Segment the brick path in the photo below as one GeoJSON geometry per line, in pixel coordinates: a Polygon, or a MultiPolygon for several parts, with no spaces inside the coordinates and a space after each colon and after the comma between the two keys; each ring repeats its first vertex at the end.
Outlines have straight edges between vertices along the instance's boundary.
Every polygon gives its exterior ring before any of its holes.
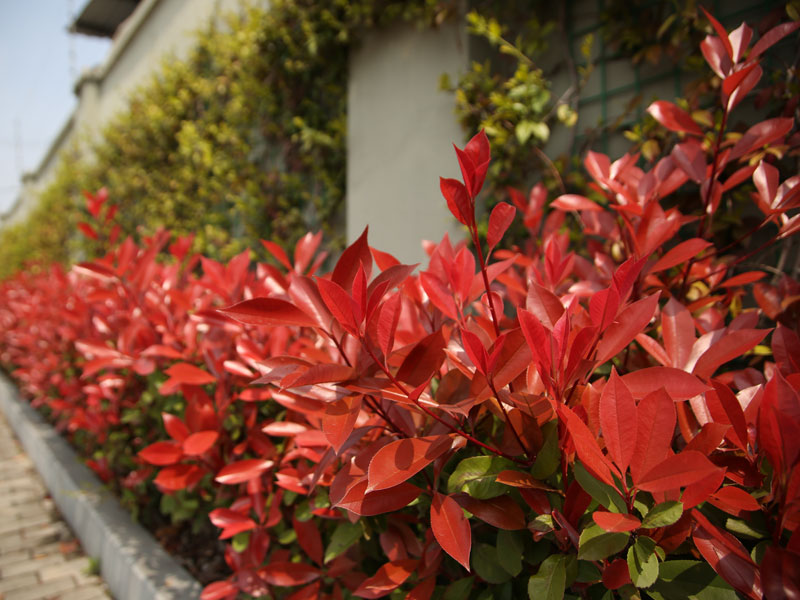
{"type": "Polygon", "coordinates": [[[0,600],[95,600],[106,599],[110,596],[99,576],[89,574],[93,563],[82,552],[78,543],[58,513],[31,461],[21,449],[3,415],[0,411],[0,600]]]}

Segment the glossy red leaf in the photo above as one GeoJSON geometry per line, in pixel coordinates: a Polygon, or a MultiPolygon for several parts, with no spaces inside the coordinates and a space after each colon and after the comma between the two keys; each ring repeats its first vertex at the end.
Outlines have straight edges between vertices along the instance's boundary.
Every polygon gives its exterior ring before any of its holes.
{"type": "Polygon", "coordinates": [[[749,598],[760,600],[763,595],[760,574],[758,568],[743,545],[731,534],[716,527],[701,513],[696,509],[692,509],[692,516],[696,523],[692,536],[695,545],[700,553],[716,572],[735,589],[749,598]]]}
{"type": "Polygon", "coordinates": [[[260,476],[274,465],[273,461],[261,459],[247,459],[240,461],[232,462],[224,466],[216,475],[215,480],[219,483],[227,485],[233,485],[249,481],[260,476]]]}
{"type": "Polygon", "coordinates": [[[261,242],[265,249],[282,265],[288,270],[292,270],[292,265],[287,255],[281,246],[274,242],[262,239],[261,242]]]}
{"type": "Polygon", "coordinates": [[[323,552],[324,550],[321,535],[319,531],[317,522],[313,519],[305,521],[299,521],[294,514],[292,520],[292,525],[297,535],[297,542],[306,554],[310,558],[319,565],[323,565],[323,552]]]}
{"type": "Polygon", "coordinates": [[[719,342],[711,345],[700,357],[695,364],[692,373],[703,378],[710,378],[720,366],[742,355],[753,348],[764,339],[769,330],[747,329],[741,329],[727,332],[719,342]]]}
{"type": "Polygon", "coordinates": [[[203,454],[213,447],[219,436],[218,431],[209,431],[207,430],[194,433],[189,436],[183,441],[182,446],[184,454],[191,456],[195,456],[203,454]]]}
{"type": "Polygon", "coordinates": [[[403,483],[395,487],[366,493],[368,483],[366,477],[364,479],[350,488],[345,495],[336,505],[360,516],[372,516],[396,511],[406,506],[420,495],[421,489],[409,483],[403,483]]]}
{"type": "Polygon", "coordinates": [[[611,486],[616,487],[612,472],[620,479],[620,473],[610,463],[602,452],[588,426],[570,409],[564,405],[559,405],[558,410],[559,417],[564,423],[572,438],[578,456],[586,469],[596,478],[611,486]]]}
{"type": "Polygon", "coordinates": [[[631,303],[618,314],[615,320],[603,333],[597,347],[597,363],[602,363],[614,357],[632,342],[638,333],[644,330],[654,315],[660,294],[656,293],[631,303]]]}
{"type": "Polygon", "coordinates": [[[503,202],[499,202],[493,209],[490,215],[487,234],[487,243],[490,250],[498,244],[513,221],[516,213],[516,209],[508,203],[503,202]]]}
{"type": "Polygon", "coordinates": [[[437,330],[420,340],[406,357],[395,375],[397,379],[414,387],[418,386],[428,381],[434,373],[438,371],[445,357],[444,349],[447,344],[442,330],[437,330]]]}
{"type": "Polygon", "coordinates": [[[564,211],[570,211],[574,210],[579,211],[603,212],[603,207],[582,195],[572,194],[562,194],[551,202],[550,206],[564,211]]]}
{"type": "Polygon", "coordinates": [[[328,442],[330,443],[337,455],[341,448],[347,440],[352,432],[360,411],[363,397],[359,396],[354,397],[350,396],[327,404],[324,412],[322,416],[322,429],[328,442]]]}
{"type": "Polygon", "coordinates": [[[216,581],[204,587],[199,600],[232,600],[239,592],[239,588],[233,583],[229,581],[216,581]]]}
{"type": "Polygon", "coordinates": [[[729,58],[733,61],[734,52],[726,30],[702,5],[701,9],[706,17],[712,25],[722,43],[729,58]]]}
{"type": "Polygon", "coordinates": [[[338,323],[349,333],[355,336],[359,336],[359,331],[360,319],[357,318],[358,309],[355,302],[345,290],[338,284],[332,281],[324,279],[317,279],[317,285],[321,296],[325,304],[338,323]]]}
{"type": "Polygon", "coordinates": [[[432,596],[436,586],[436,582],[435,577],[430,577],[419,583],[406,595],[405,600],[430,600],[431,596],[432,596]]]}
{"type": "Polygon", "coordinates": [[[425,437],[400,439],[383,446],[373,457],[369,464],[368,471],[368,492],[390,488],[404,482],[424,468],[449,449],[453,443],[449,435],[439,435],[425,437]]]}
{"type": "Polygon", "coordinates": [[[760,577],[763,584],[764,597],[768,599],[778,599],[797,600],[800,596],[800,554],[791,551],[777,546],[769,545],[766,550],[760,568],[760,577]]]}
{"type": "Polygon", "coordinates": [[[270,563],[266,566],[258,570],[259,576],[271,585],[283,587],[302,585],[312,582],[320,577],[320,572],[318,568],[304,563],[297,563],[285,561],[275,561],[270,563]]]}
{"type": "Polygon", "coordinates": [[[80,231],[87,237],[94,240],[100,239],[99,238],[98,234],[92,226],[85,222],[79,222],[77,226],[80,231]]]}
{"type": "Polygon", "coordinates": [[[789,117],[783,118],[774,118],[761,121],[748,129],[743,136],[739,139],[731,150],[728,159],[732,161],[764,146],[772,143],[782,138],[790,132],[794,125],[794,119],[789,117]]]}
{"type": "Polygon", "coordinates": [[[188,437],[190,433],[185,423],[178,417],[169,413],[162,412],[162,419],[166,430],[169,436],[175,440],[175,441],[182,442],[188,437]]]}
{"type": "Polygon", "coordinates": [[[611,375],[602,392],[599,405],[599,416],[604,440],[610,456],[622,473],[626,471],[633,457],[636,444],[637,432],[637,410],[635,400],[613,366],[611,375]]]}
{"type": "Polygon", "coordinates": [[[624,585],[631,583],[630,574],[627,562],[624,558],[617,558],[606,566],[603,571],[602,578],[603,585],[610,590],[614,590],[618,589],[624,585]]]}
{"type": "Polygon", "coordinates": [[[674,402],[664,389],[661,388],[643,397],[637,408],[637,426],[635,450],[630,464],[631,472],[634,484],[638,485],[642,475],[664,460],[668,455],[675,431],[677,417],[674,402]]]}
{"type": "Polygon", "coordinates": [[[671,297],[662,311],[662,334],[664,342],[664,347],[672,362],[672,366],[681,369],[686,365],[690,357],[695,338],[695,329],[694,320],[690,312],[679,302],[671,297]]]}
{"type": "Polygon", "coordinates": [[[450,211],[458,221],[464,225],[469,226],[472,220],[472,208],[467,189],[462,183],[457,180],[448,178],[440,178],[440,186],[441,192],[447,202],[448,207],[450,211]]]}
{"type": "Polygon", "coordinates": [[[346,248],[337,262],[330,279],[346,291],[352,289],[352,285],[359,268],[363,268],[367,280],[369,280],[372,272],[372,257],[367,240],[368,234],[368,227],[365,228],[359,238],[346,248]]]}
{"type": "Polygon", "coordinates": [[[646,111],[665,127],[673,131],[693,134],[699,136],[703,137],[703,131],[691,117],[688,113],[671,102],[663,101],[656,101],[651,104],[646,111]]]}
{"type": "Polygon", "coordinates": [[[686,450],[678,454],[670,456],[641,476],[636,488],[653,493],[675,490],[689,485],[712,475],[721,469],[709,461],[707,457],[699,452],[690,450],[686,450]]]}
{"type": "Polygon", "coordinates": [[[428,296],[432,304],[442,312],[446,316],[454,320],[458,320],[458,313],[452,293],[442,280],[431,272],[422,272],[420,275],[420,283],[425,292],[428,296]]]}
{"type": "Polygon", "coordinates": [[[431,528],[437,541],[444,551],[469,571],[470,567],[469,560],[471,548],[471,529],[460,505],[451,497],[435,492],[431,506],[430,516],[431,528]]]}
{"type": "Polygon", "coordinates": [[[545,491],[554,491],[551,487],[534,478],[528,473],[522,471],[508,470],[499,472],[496,478],[496,482],[513,487],[527,489],[537,489],[545,491]]]}
{"type": "Polygon", "coordinates": [[[695,376],[680,369],[668,367],[650,367],[639,369],[623,375],[622,379],[635,398],[641,398],[663,387],[674,400],[687,400],[705,392],[710,388],[695,376]]]}
{"type": "Polygon", "coordinates": [[[378,343],[385,357],[388,357],[392,350],[396,331],[398,325],[401,312],[401,296],[398,292],[384,302],[380,309],[379,313],[377,331],[378,343]]]}
{"type": "Polygon", "coordinates": [[[138,452],[138,456],[150,464],[160,466],[164,466],[177,463],[183,456],[183,452],[180,445],[171,441],[157,441],[138,452]]]}
{"type": "Polygon", "coordinates": [[[167,369],[165,372],[171,379],[173,383],[193,385],[202,385],[216,382],[216,377],[210,373],[201,369],[194,365],[187,363],[176,363],[167,369]]]}
{"type": "Polygon", "coordinates": [[[712,245],[710,242],[701,238],[691,238],[680,243],[663,255],[649,270],[650,273],[656,273],[676,266],[696,257],[705,249],[712,245]]]}
{"type": "Polygon", "coordinates": [[[596,524],[606,531],[611,532],[627,532],[637,530],[641,525],[641,521],[635,516],[628,514],[615,513],[599,510],[592,512],[592,518],[596,524]]]}
{"type": "Polygon", "coordinates": [[[416,559],[402,559],[389,562],[380,567],[374,575],[363,581],[353,593],[354,596],[369,599],[373,599],[382,597],[388,594],[404,583],[417,567],[420,561],[416,559]]]}
{"type": "Polygon", "coordinates": [[[224,309],[219,309],[220,312],[242,323],[254,325],[284,325],[313,326],[317,325],[316,321],[303,311],[291,303],[277,298],[255,298],[240,302],[224,309]]]}
{"type": "Polygon", "coordinates": [[[751,50],[748,56],[748,61],[753,61],[758,57],[766,50],[785,37],[800,28],[800,22],[796,21],[792,22],[779,24],[768,31],[758,40],[751,50]]]}
{"type": "Polygon", "coordinates": [[[761,507],[759,503],[753,496],[743,489],[735,486],[724,486],[719,489],[709,497],[708,501],[719,508],[732,514],[736,514],[741,511],[748,512],[759,510],[761,507]]]}
{"type": "Polygon", "coordinates": [[[227,508],[219,508],[209,512],[209,518],[215,526],[223,529],[219,537],[220,540],[228,539],[242,532],[251,530],[256,528],[257,524],[252,519],[245,515],[227,508]]]}
{"type": "Polygon", "coordinates": [[[525,515],[520,506],[509,496],[499,496],[485,500],[477,499],[465,494],[459,494],[453,497],[460,506],[480,519],[499,529],[508,530],[518,530],[525,529],[526,525],[525,515]]]}
{"type": "Polygon", "coordinates": [[[490,161],[490,147],[488,139],[483,129],[466,144],[464,151],[454,146],[466,188],[471,198],[475,198],[482,187],[490,161]]]}
{"type": "Polygon", "coordinates": [[[178,464],[165,467],[160,470],[154,481],[159,488],[166,491],[177,491],[190,488],[198,483],[204,475],[205,471],[197,465],[178,464]]]}
{"type": "Polygon", "coordinates": [[[742,450],[746,450],[748,440],[747,423],[741,405],[732,390],[727,386],[716,380],[711,381],[715,391],[705,394],[706,402],[713,417],[716,422],[727,423],[732,425],[739,446],[742,450]]]}

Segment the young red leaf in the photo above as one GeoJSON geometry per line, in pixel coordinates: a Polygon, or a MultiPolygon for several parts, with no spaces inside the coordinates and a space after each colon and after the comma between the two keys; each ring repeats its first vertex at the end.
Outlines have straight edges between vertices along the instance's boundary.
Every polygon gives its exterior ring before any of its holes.
{"type": "Polygon", "coordinates": [[[657,307],[659,293],[655,293],[630,304],[619,313],[614,321],[603,333],[597,347],[596,359],[599,364],[611,359],[629,345],[634,339],[646,326],[652,318],[657,307]]]}
{"type": "Polygon", "coordinates": [[[461,334],[464,349],[468,356],[479,372],[485,375],[488,373],[488,364],[489,358],[486,349],[480,339],[477,335],[463,328],[461,334]]]}
{"type": "Polygon", "coordinates": [[[469,571],[470,567],[469,560],[471,548],[471,531],[469,523],[465,516],[461,507],[453,498],[434,492],[430,515],[431,528],[437,541],[444,551],[469,571]]]}
{"type": "Polygon", "coordinates": [[[582,195],[572,194],[563,194],[551,202],[550,206],[563,211],[582,210],[596,212],[603,212],[603,207],[582,195]]]}
{"type": "Polygon", "coordinates": [[[656,101],[651,104],[646,111],[665,127],[673,131],[693,134],[702,137],[704,132],[691,117],[688,113],[671,102],[665,101],[656,101]]]}
{"type": "Polygon", "coordinates": [[[218,539],[228,539],[244,531],[248,531],[256,528],[257,524],[250,518],[246,515],[227,508],[219,508],[209,512],[209,518],[214,526],[223,529],[218,539]]]}
{"type": "Polygon", "coordinates": [[[517,503],[509,496],[499,496],[485,500],[477,499],[465,494],[459,494],[453,497],[460,506],[480,519],[499,529],[508,530],[518,530],[525,529],[526,525],[525,514],[517,503]]]}
{"type": "Polygon", "coordinates": [[[695,545],[700,553],[716,572],[735,589],[749,598],[760,600],[763,596],[760,574],[758,568],[743,545],[731,534],[716,527],[698,510],[694,509],[691,514],[696,523],[692,536],[695,545]]]}
{"type": "Polygon", "coordinates": [[[265,581],[271,585],[282,587],[301,585],[307,584],[319,578],[320,574],[319,569],[311,565],[303,563],[297,563],[285,561],[274,561],[258,570],[259,576],[265,581]]]}
{"type": "Polygon", "coordinates": [[[795,599],[800,598],[800,554],[793,552],[789,549],[785,549],[778,546],[771,545],[766,548],[760,569],[760,577],[764,587],[764,597],[768,599],[777,598],[795,599]]]}
{"type": "Polygon", "coordinates": [[[761,507],[759,503],[753,496],[743,489],[738,487],[729,485],[719,489],[709,497],[708,501],[715,506],[731,514],[737,514],[742,511],[749,512],[760,510],[761,507]]]}
{"type": "Polygon", "coordinates": [[[406,595],[405,600],[430,600],[431,596],[432,596],[436,586],[436,581],[435,577],[430,577],[417,585],[406,595]]]}
{"type": "Polygon", "coordinates": [[[747,425],[746,420],[741,405],[736,397],[729,387],[718,381],[712,380],[714,391],[706,393],[705,399],[714,420],[715,422],[726,423],[732,424],[737,444],[742,450],[746,450],[748,440],[747,425]]]}
{"type": "Polygon", "coordinates": [[[794,125],[794,119],[790,117],[781,118],[779,117],[762,121],[750,127],[740,139],[736,143],[732,149],[728,157],[730,162],[755,150],[760,149],[764,146],[772,143],[782,138],[790,132],[794,125]]]}
{"type": "Polygon", "coordinates": [[[215,443],[219,436],[218,431],[201,431],[192,434],[183,441],[182,446],[184,454],[191,456],[201,455],[208,451],[215,443]]]}
{"type": "Polygon", "coordinates": [[[504,202],[499,202],[492,211],[489,219],[487,235],[487,243],[490,250],[497,245],[513,221],[517,210],[512,206],[504,202]]]}
{"type": "Polygon", "coordinates": [[[390,488],[406,481],[415,474],[424,468],[449,449],[452,444],[452,439],[447,435],[400,439],[392,442],[381,448],[370,461],[368,469],[368,492],[390,488]]]}
{"type": "Polygon", "coordinates": [[[292,525],[297,535],[297,539],[298,543],[306,554],[315,562],[321,566],[323,563],[323,544],[316,520],[312,519],[305,521],[299,521],[294,514],[292,520],[292,525]]]}
{"type": "Polygon", "coordinates": [[[744,329],[728,331],[720,342],[712,345],[702,354],[695,364],[692,373],[702,378],[708,378],[713,375],[717,368],[729,361],[741,356],[761,342],[770,330],[744,329]]]}
{"type": "Polygon", "coordinates": [[[490,160],[490,144],[483,128],[479,133],[474,136],[462,150],[454,146],[466,188],[471,198],[475,198],[481,189],[487,172],[490,160]]]}
{"type": "Polygon", "coordinates": [[[194,365],[187,363],[175,363],[164,372],[171,378],[172,382],[177,384],[202,385],[216,382],[216,377],[194,365]]]}
{"type": "Polygon", "coordinates": [[[171,465],[178,462],[183,456],[183,452],[180,445],[171,441],[159,441],[149,445],[138,452],[139,457],[150,464],[161,466],[171,465]]]}
{"type": "Polygon", "coordinates": [[[607,589],[612,590],[618,589],[624,585],[631,583],[630,574],[627,562],[624,558],[617,558],[608,564],[603,571],[602,580],[603,584],[607,589]]]}
{"type": "Polygon", "coordinates": [[[100,239],[99,238],[98,234],[92,226],[85,222],[79,222],[77,226],[80,231],[87,237],[94,240],[100,239]]]}
{"type": "Polygon", "coordinates": [[[733,61],[734,52],[726,30],[702,5],[701,8],[706,17],[712,25],[723,45],[729,58],[733,61]]]}
{"type": "Polygon", "coordinates": [[[318,323],[305,312],[289,302],[275,298],[255,298],[250,300],[246,300],[217,311],[242,323],[256,325],[283,325],[314,326],[318,323]]]}
{"type": "Polygon", "coordinates": [[[450,211],[461,224],[468,226],[472,223],[473,211],[467,190],[463,184],[457,180],[448,178],[440,178],[440,187],[442,194],[446,200],[450,211]]]}
{"type": "Polygon", "coordinates": [[[232,462],[224,466],[217,474],[215,481],[227,485],[233,485],[249,481],[260,476],[274,465],[274,461],[259,459],[248,459],[240,461],[232,462]]]}
{"type": "Polygon", "coordinates": [[[619,471],[610,463],[600,449],[593,435],[585,423],[570,409],[564,405],[558,405],[558,415],[568,430],[575,446],[578,456],[586,469],[596,478],[611,486],[616,488],[612,472],[621,479],[619,471]]]}
{"type": "Polygon", "coordinates": [[[351,434],[361,408],[362,400],[361,396],[353,397],[351,396],[326,404],[324,412],[322,416],[322,429],[326,438],[333,448],[336,453],[338,454],[342,446],[347,440],[351,434]]]}
{"type": "Polygon", "coordinates": [[[432,304],[442,312],[446,316],[454,320],[458,320],[458,311],[452,293],[446,286],[444,282],[434,274],[429,272],[422,272],[420,275],[420,283],[425,292],[428,296],[432,304]]]}
{"type": "Polygon", "coordinates": [[[447,345],[442,330],[438,330],[420,340],[406,357],[400,367],[395,376],[400,381],[415,387],[427,382],[433,374],[438,371],[445,357],[444,349],[447,345]]]}
{"type": "Polygon", "coordinates": [[[756,43],[751,50],[748,56],[748,61],[754,61],[766,50],[785,37],[800,28],[800,20],[793,22],[780,24],[767,31],[756,43]]]}
{"type": "Polygon", "coordinates": [[[229,581],[216,581],[204,587],[199,600],[232,600],[239,592],[239,588],[233,583],[229,581]]]}
{"type": "Polygon", "coordinates": [[[196,465],[181,464],[164,467],[153,481],[161,490],[168,491],[177,491],[190,488],[196,484],[201,480],[205,473],[203,469],[196,465]]]}
{"type": "Polygon", "coordinates": [[[637,410],[635,400],[613,366],[611,375],[603,390],[600,400],[599,407],[600,422],[606,446],[612,459],[624,475],[633,457],[636,444],[637,430],[637,410]]]}
{"type": "Polygon", "coordinates": [[[379,598],[388,594],[404,583],[417,567],[419,563],[419,559],[402,559],[389,562],[380,567],[374,575],[363,581],[353,593],[354,596],[369,599],[379,598]]]}
{"type": "Polygon", "coordinates": [[[283,248],[274,242],[262,239],[261,242],[264,247],[278,262],[291,271],[292,269],[292,265],[283,248]]]}
{"type": "Polygon", "coordinates": [[[183,442],[190,434],[189,430],[183,421],[178,417],[169,413],[162,412],[162,419],[166,430],[169,436],[174,440],[178,442],[183,442]]]}
{"type": "Polygon", "coordinates": [[[356,317],[358,309],[354,301],[346,291],[339,285],[332,281],[324,279],[317,279],[317,285],[322,298],[325,304],[338,323],[349,333],[357,337],[359,334],[360,319],[356,317]]]}
{"type": "Polygon", "coordinates": [[[671,297],[662,311],[662,333],[664,341],[664,348],[667,352],[672,362],[672,366],[682,369],[688,362],[695,339],[695,329],[694,320],[690,312],[679,302],[671,297]]]}
{"type": "Polygon", "coordinates": [[[692,238],[680,243],[663,255],[649,271],[651,273],[656,273],[671,268],[698,256],[701,252],[712,244],[708,241],[701,238],[692,238]]]}
{"type": "Polygon", "coordinates": [[[663,387],[674,400],[687,400],[705,392],[709,387],[693,375],[682,370],[669,367],[651,367],[632,371],[622,376],[624,382],[635,398],[641,398],[663,387]]]}
{"type": "Polygon", "coordinates": [[[408,483],[402,483],[396,487],[366,493],[368,482],[366,476],[363,480],[353,485],[336,505],[360,516],[372,516],[396,511],[406,506],[418,497],[422,490],[418,487],[408,483]]]}
{"type": "Polygon", "coordinates": [[[671,491],[684,487],[708,477],[721,469],[709,461],[707,457],[699,452],[691,450],[686,450],[678,454],[670,456],[644,474],[636,486],[639,489],[653,493],[671,491]]]}
{"type": "Polygon", "coordinates": [[[597,510],[592,513],[592,518],[597,525],[608,532],[627,532],[637,530],[641,525],[641,521],[633,515],[608,512],[606,511],[597,510]]]}
{"type": "Polygon", "coordinates": [[[359,268],[363,268],[367,280],[369,280],[372,272],[372,256],[367,242],[368,228],[366,226],[360,237],[344,250],[335,267],[332,275],[331,280],[345,290],[352,290],[352,285],[359,268]]]}
{"type": "Polygon", "coordinates": [[[637,408],[637,426],[635,450],[630,464],[631,472],[634,484],[638,485],[642,475],[664,460],[668,454],[675,430],[677,418],[674,402],[664,389],[661,388],[643,397],[637,408]]]}
{"type": "Polygon", "coordinates": [[[383,303],[379,312],[377,331],[378,342],[384,357],[388,357],[392,350],[396,331],[398,325],[401,312],[401,297],[400,293],[396,293],[383,303]]]}

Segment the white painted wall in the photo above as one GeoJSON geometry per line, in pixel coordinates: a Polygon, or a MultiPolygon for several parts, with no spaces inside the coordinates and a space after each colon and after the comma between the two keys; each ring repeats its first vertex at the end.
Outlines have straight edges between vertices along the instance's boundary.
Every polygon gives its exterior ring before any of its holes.
{"type": "Polygon", "coordinates": [[[463,235],[439,191],[439,176],[461,178],[452,143],[462,144],[464,135],[455,118],[452,94],[438,90],[439,77],[447,71],[453,79],[468,66],[468,48],[464,23],[452,21],[435,30],[421,30],[408,25],[399,25],[369,34],[363,45],[351,55],[348,90],[347,238],[353,242],[369,224],[369,243],[381,250],[389,252],[405,263],[422,262],[425,256],[420,244],[423,239],[439,241],[446,231],[457,240],[463,235]]]}

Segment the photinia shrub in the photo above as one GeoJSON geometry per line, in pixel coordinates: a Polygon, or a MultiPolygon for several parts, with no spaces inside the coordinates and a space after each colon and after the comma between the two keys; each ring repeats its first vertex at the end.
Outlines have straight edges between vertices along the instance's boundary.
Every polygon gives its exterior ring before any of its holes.
{"type": "MultiPolygon", "coordinates": [[[[427,247],[430,262],[419,270],[369,245],[367,230],[339,256],[331,273],[321,273],[320,234],[303,236],[290,256],[271,240],[262,243],[275,262],[252,265],[247,251],[224,264],[186,253],[192,242],[160,232],[138,247],[128,238],[101,259],[43,277],[20,276],[0,287],[1,361],[12,366],[22,389],[97,455],[92,467],[146,503],[148,484],[162,493],[161,505],[176,521],[209,519],[222,541],[230,576],[206,583],[203,600],[268,596],[282,598],[578,598],[791,598],[800,594],[800,282],[753,264],[800,230],[800,176],[782,177],[778,161],[797,147],[796,123],[790,116],[765,120],[741,132],[727,131],[735,108],[760,80],[763,51],[799,28],[800,23],[780,24],[753,42],[746,24],[729,34],[711,18],[718,35],[705,38],[702,52],[721,82],[719,118],[710,126],[666,100],[653,103],[648,112],[678,139],[671,152],[645,171],[634,154],[616,160],[590,151],[584,164],[594,183],[588,195],[564,194],[549,202],[541,186],[492,208],[485,237],[476,226],[476,202],[492,158],[483,131],[455,153],[463,178],[440,180],[441,193],[472,244],[444,239],[427,247]],[[759,222],[739,240],[720,242],[730,195],[749,195],[759,222]],[[496,249],[518,212],[531,237],[523,249],[496,249]],[[695,195],[693,206],[673,201],[678,190],[695,195]],[[583,233],[577,247],[569,235],[574,225],[583,233]]],[[[91,216],[106,195],[88,196],[91,216]]]]}

